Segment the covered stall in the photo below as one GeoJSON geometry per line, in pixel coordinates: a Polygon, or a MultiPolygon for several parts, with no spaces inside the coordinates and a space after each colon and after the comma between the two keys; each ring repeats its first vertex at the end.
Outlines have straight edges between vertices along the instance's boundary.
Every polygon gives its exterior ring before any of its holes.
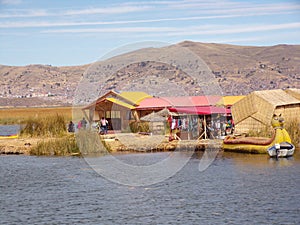
{"type": "Polygon", "coordinates": [[[199,139],[204,138],[204,139],[211,138],[215,138],[219,137],[224,136],[226,132],[226,128],[224,124],[226,124],[226,114],[230,114],[230,110],[223,107],[209,106],[195,106],[191,107],[175,107],[169,108],[170,112],[175,112],[179,114],[179,118],[186,118],[187,124],[184,126],[183,133],[188,132],[188,138],[195,138],[199,139]]]}
{"type": "Polygon", "coordinates": [[[108,120],[109,124],[109,129],[115,130],[123,130],[128,128],[130,121],[139,119],[135,109],[139,102],[146,98],[152,97],[146,93],[142,92],[119,92],[111,91],[100,97],[95,101],[82,109],[87,117],[91,123],[100,120],[103,116],[108,120]]]}

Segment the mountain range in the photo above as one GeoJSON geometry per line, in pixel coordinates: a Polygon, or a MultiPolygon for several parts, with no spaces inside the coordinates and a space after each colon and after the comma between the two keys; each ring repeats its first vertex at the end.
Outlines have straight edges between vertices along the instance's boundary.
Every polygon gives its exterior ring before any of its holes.
{"type": "MultiPolygon", "coordinates": [[[[105,92],[109,90],[122,90],[129,86],[141,89],[146,86],[151,88],[156,94],[163,93],[159,83],[164,82],[174,82],[190,95],[198,95],[202,93],[197,86],[194,77],[189,76],[178,64],[178,60],[170,63],[158,62],[142,57],[133,63],[116,68],[114,62],[127,62],[132,55],[147,54],[153,50],[140,49],[132,52],[116,56],[101,64],[93,63],[87,65],[69,66],[34,65],[20,66],[14,66],[0,65],[0,108],[13,107],[56,106],[71,105],[79,85],[86,78],[99,88],[95,89],[95,98],[101,92],[105,92]],[[110,76],[100,76],[101,80],[94,76],[101,70],[107,73],[114,71],[110,76]],[[98,68],[93,70],[90,68],[98,68]]],[[[203,67],[210,71],[211,75],[219,86],[223,95],[245,95],[253,91],[260,90],[295,88],[300,88],[300,45],[255,46],[241,46],[233,45],[185,41],[166,48],[155,49],[155,54],[168,55],[172,57],[173,51],[183,52],[189,51],[200,59],[203,67]]],[[[195,69],[199,67],[186,60],[186,64],[191,63],[190,69],[195,69]]],[[[86,97],[85,102],[93,101],[92,97],[86,97]]]]}

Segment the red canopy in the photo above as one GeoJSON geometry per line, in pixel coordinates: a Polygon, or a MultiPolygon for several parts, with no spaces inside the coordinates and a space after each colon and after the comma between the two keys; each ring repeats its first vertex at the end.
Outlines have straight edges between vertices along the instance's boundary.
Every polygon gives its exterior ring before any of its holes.
{"type": "Polygon", "coordinates": [[[211,106],[195,106],[193,107],[177,107],[169,108],[170,111],[173,112],[191,114],[198,115],[202,115],[219,114],[230,114],[232,110],[221,107],[211,106]]]}
{"type": "Polygon", "coordinates": [[[138,107],[136,107],[136,109],[141,110],[157,108],[162,108],[171,107],[171,104],[166,100],[162,98],[154,97],[150,98],[146,98],[144,99],[140,102],[138,107]]]}

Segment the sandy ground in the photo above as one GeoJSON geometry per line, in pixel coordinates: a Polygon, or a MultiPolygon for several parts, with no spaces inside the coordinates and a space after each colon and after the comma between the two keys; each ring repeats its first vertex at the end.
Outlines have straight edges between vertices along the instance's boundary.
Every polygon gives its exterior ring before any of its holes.
{"type": "Polygon", "coordinates": [[[101,137],[105,140],[106,144],[109,145],[112,151],[131,151],[129,150],[146,152],[149,151],[167,151],[181,149],[191,149],[195,148],[199,149],[203,149],[208,146],[216,148],[220,148],[222,140],[216,140],[212,141],[208,140],[203,140],[199,141],[195,140],[177,140],[169,141],[168,136],[160,135],[151,135],[129,134],[115,134],[113,135],[105,135],[101,137]]]}
{"type": "Polygon", "coordinates": [[[0,139],[0,154],[29,154],[30,149],[31,147],[36,145],[37,143],[37,142],[42,140],[42,138],[16,138],[14,139],[0,139]]]}

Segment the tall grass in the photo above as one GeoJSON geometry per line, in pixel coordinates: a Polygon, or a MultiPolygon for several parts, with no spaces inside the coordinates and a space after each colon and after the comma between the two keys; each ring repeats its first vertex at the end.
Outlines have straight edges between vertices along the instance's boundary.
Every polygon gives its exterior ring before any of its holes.
{"type": "Polygon", "coordinates": [[[142,121],[140,122],[134,121],[130,123],[129,126],[130,130],[129,132],[137,133],[138,132],[150,132],[149,123],[150,122],[142,122],[142,121]]]}
{"type": "Polygon", "coordinates": [[[35,118],[30,118],[26,120],[22,121],[21,130],[21,135],[25,136],[36,137],[40,136],[51,137],[60,137],[66,134],[66,127],[67,122],[64,116],[60,115],[56,114],[58,115],[45,117],[35,118]]]}
{"type": "Polygon", "coordinates": [[[21,136],[41,138],[43,139],[37,143],[37,145],[32,147],[29,154],[36,155],[54,155],[58,156],[73,155],[80,155],[80,152],[76,142],[75,135],[67,133],[67,122],[65,117],[57,114],[58,115],[45,116],[47,117],[32,118],[22,121],[21,130],[21,136]]]}
{"type": "Polygon", "coordinates": [[[92,154],[105,154],[111,151],[111,149],[109,145],[107,145],[105,141],[98,136],[100,135],[96,132],[91,130],[81,130],[77,133],[76,134],[76,138],[78,146],[82,154],[87,154],[85,155],[92,154]]]}
{"type": "Polygon", "coordinates": [[[300,147],[300,119],[296,119],[291,121],[286,122],[285,127],[290,136],[291,139],[293,144],[299,147],[300,147]]]}
{"type": "Polygon", "coordinates": [[[55,107],[51,108],[14,108],[0,109],[0,124],[21,124],[19,123],[30,118],[39,118],[43,117],[54,116],[57,114],[62,116],[69,120],[72,118],[72,107],[55,107]]]}
{"type": "MultiPolygon", "coordinates": [[[[290,136],[292,143],[296,146],[300,147],[300,120],[298,119],[293,119],[295,120],[287,121],[284,126],[284,127],[290,136]]],[[[255,137],[271,137],[274,131],[273,131],[274,129],[270,127],[266,126],[265,128],[259,131],[249,131],[248,136],[255,137]]]]}
{"type": "Polygon", "coordinates": [[[61,138],[47,139],[43,140],[37,143],[37,145],[31,148],[30,153],[32,155],[45,155],[50,156],[48,155],[61,156],[76,155],[80,155],[80,152],[76,142],[75,136],[73,135],[69,135],[61,138]]]}
{"type": "Polygon", "coordinates": [[[268,138],[272,137],[273,133],[274,133],[274,129],[270,126],[266,126],[261,129],[259,130],[250,130],[247,135],[247,136],[254,137],[268,137],[268,138]]]}

